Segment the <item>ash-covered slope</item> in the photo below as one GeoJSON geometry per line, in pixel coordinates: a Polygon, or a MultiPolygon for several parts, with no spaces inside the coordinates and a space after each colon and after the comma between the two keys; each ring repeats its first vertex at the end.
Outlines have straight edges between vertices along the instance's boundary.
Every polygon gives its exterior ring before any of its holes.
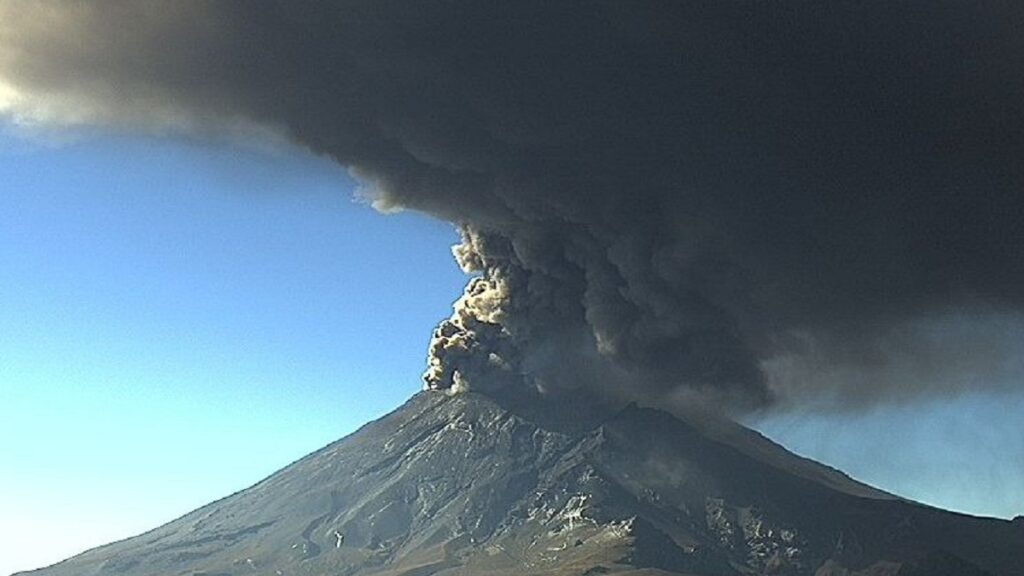
{"type": "Polygon", "coordinates": [[[32,574],[36,576],[145,575],[367,575],[662,574],[969,575],[1024,575],[1024,529],[1007,521],[968,517],[898,500],[772,447],[752,434],[717,431],[716,438],[663,412],[631,406],[609,414],[566,407],[528,415],[481,394],[420,393],[391,414],[281,470],[260,483],[138,537],[101,547],[32,574]]]}

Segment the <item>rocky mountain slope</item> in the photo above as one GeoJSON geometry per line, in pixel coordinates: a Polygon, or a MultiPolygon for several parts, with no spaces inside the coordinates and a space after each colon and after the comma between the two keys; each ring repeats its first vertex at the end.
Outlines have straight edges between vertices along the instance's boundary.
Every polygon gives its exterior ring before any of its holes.
{"type": "Polygon", "coordinates": [[[1018,523],[956,514],[908,502],[856,482],[831,469],[791,454],[743,427],[687,422],[656,410],[631,406],[613,412],[555,403],[538,412],[479,394],[419,393],[395,412],[300,460],[251,487],[140,536],[97,548],[48,568],[22,574],[37,576],[220,576],[256,574],[274,576],[326,575],[379,576],[476,575],[722,575],[761,574],[970,576],[975,575],[1024,576],[1024,529],[1018,523]]]}

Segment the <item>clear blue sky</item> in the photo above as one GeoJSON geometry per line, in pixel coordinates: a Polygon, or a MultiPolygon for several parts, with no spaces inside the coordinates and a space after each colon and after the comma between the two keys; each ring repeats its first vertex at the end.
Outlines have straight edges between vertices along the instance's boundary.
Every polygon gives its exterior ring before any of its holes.
{"type": "MultiPolygon", "coordinates": [[[[245,149],[237,145],[92,135],[65,142],[21,139],[7,128],[0,141],[0,575],[51,563],[85,548],[139,533],[243,487],[393,408],[418,389],[430,330],[449,310],[465,281],[448,252],[457,237],[450,226],[415,214],[381,215],[353,199],[354,184],[340,167],[297,151],[245,149]]],[[[1007,415],[1024,413],[1024,399],[975,397],[924,407],[894,408],[858,416],[780,415],[758,423],[759,428],[801,453],[824,460],[884,488],[937,505],[977,513],[1005,516],[1024,513],[1024,424],[1007,415]]]]}

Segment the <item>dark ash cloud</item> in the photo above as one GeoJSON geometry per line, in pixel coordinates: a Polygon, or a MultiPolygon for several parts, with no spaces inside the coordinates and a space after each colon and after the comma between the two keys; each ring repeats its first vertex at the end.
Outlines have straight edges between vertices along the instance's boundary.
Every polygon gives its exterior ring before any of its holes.
{"type": "Polygon", "coordinates": [[[652,399],[684,395],[738,410],[818,403],[834,408],[980,389],[1020,387],[1024,256],[1024,9],[1011,2],[655,2],[484,3],[455,1],[241,2],[6,2],[0,4],[0,105],[23,120],[199,131],[263,127],[346,165],[370,184],[379,207],[416,209],[457,223],[467,238],[456,254],[474,278],[431,344],[427,385],[438,388],[520,385],[593,390],[652,399]]]}

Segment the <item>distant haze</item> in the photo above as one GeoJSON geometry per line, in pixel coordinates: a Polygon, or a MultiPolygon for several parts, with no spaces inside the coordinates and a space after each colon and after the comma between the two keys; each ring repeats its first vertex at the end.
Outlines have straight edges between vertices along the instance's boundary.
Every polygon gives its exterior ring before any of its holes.
{"type": "Polygon", "coordinates": [[[121,129],[286,138],[351,168],[380,210],[414,209],[457,223],[465,236],[455,255],[472,278],[452,317],[435,331],[425,378],[430,389],[512,387],[592,393],[619,398],[695,401],[739,412],[770,408],[853,409],[972,391],[1018,390],[1024,380],[1024,193],[1024,9],[1006,2],[937,3],[925,9],[913,3],[599,2],[489,5],[471,2],[149,2],[7,2],[0,3],[0,107],[23,123],[50,125],[98,124],[121,129]]]}

